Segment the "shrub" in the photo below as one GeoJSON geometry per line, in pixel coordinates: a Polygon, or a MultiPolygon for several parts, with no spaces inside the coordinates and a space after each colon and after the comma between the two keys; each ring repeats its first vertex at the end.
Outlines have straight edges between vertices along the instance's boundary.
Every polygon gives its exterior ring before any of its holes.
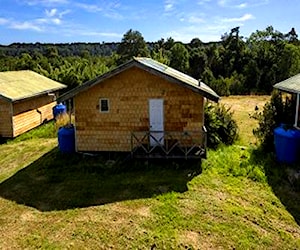
{"type": "Polygon", "coordinates": [[[207,139],[207,143],[208,147],[213,148],[217,148],[219,144],[232,145],[238,137],[238,127],[236,122],[232,116],[233,112],[231,112],[230,108],[226,108],[223,104],[213,104],[208,102],[205,106],[205,126],[207,130],[208,134],[207,139]]]}
{"type": "Polygon", "coordinates": [[[258,138],[264,151],[274,151],[274,137],[273,130],[277,127],[282,123],[290,125],[293,124],[294,120],[295,104],[295,100],[294,96],[290,95],[285,95],[285,99],[278,91],[273,91],[270,102],[267,102],[264,107],[262,112],[257,112],[251,117],[258,120],[258,128],[253,130],[253,134],[258,138]]]}

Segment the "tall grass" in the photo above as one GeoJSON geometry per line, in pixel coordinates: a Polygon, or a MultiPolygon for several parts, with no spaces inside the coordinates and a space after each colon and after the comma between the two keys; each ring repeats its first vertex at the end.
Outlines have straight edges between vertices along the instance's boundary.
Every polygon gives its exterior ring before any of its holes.
{"type": "MultiPolygon", "coordinates": [[[[70,118],[68,114],[61,114],[54,120],[41,125],[21,135],[14,139],[7,141],[10,143],[15,143],[27,140],[45,138],[43,139],[50,138],[56,138],[59,128],[68,125],[70,122],[70,118]]],[[[74,122],[74,118],[72,115],[71,120],[71,122],[74,122]]]]}

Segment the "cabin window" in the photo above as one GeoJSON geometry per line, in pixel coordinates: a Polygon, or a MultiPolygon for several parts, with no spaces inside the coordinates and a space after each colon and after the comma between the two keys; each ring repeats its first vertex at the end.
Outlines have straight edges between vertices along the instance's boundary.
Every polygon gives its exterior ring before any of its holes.
{"type": "Polygon", "coordinates": [[[100,112],[103,113],[108,113],[109,111],[109,99],[105,98],[101,98],[100,101],[100,112]]]}

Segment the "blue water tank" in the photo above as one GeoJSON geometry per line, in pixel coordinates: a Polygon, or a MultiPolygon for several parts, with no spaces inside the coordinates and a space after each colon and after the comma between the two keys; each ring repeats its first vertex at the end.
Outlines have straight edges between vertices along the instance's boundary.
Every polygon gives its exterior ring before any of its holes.
{"type": "Polygon", "coordinates": [[[74,126],[71,125],[67,127],[61,127],[58,132],[58,138],[59,150],[64,153],[71,153],[75,152],[75,131],[74,126]]]}
{"type": "Polygon", "coordinates": [[[58,104],[53,107],[53,117],[56,118],[57,118],[58,115],[66,113],[66,106],[61,103],[58,104]]]}
{"type": "Polygon", "coordinates": [[[300,160],[300,130],[294,129],[295,128],[289,129],[285,129],[285,125],[281,125],[281,126],[274,129],[274,140],[276,156],[277,160],[282,163],[292,164],[300,160]]]}

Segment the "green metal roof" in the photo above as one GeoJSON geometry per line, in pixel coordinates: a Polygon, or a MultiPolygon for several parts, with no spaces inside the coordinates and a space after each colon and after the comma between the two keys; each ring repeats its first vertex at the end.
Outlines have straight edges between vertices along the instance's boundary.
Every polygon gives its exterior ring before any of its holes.
{"type": "Polygon", "coordinates": [[[75,88],[66,93],[58,98],[59,101],[64,101],[73,97],[80,92],[101,82],[125,70],[135,66],[158,76],[163,77],[169,81],[179,84],[192,90],[202,95],[207,98],[217,102],[220,97],[209,87],[204,83],[193,78],[168,66],[158,62],[150,58],[140,57],[136,57],[128,62],[98,77],[87,82],[82,85],[75,88]]]}
{"type": "Polygon", "coordinates": [[[50,79],[30,70],[23,70],[21,71],[12,71],[0,72],[0,97],[12,102],[44,94],[48,93],[67,87],[67,86],[50,79]]]}
{"type": "Polygon", "coordinates": [[[300,74],[298,74],[296,75],[278,83],[273,86],[275,88],[285,92],[294,93],[300,93],[300,74]]]}

